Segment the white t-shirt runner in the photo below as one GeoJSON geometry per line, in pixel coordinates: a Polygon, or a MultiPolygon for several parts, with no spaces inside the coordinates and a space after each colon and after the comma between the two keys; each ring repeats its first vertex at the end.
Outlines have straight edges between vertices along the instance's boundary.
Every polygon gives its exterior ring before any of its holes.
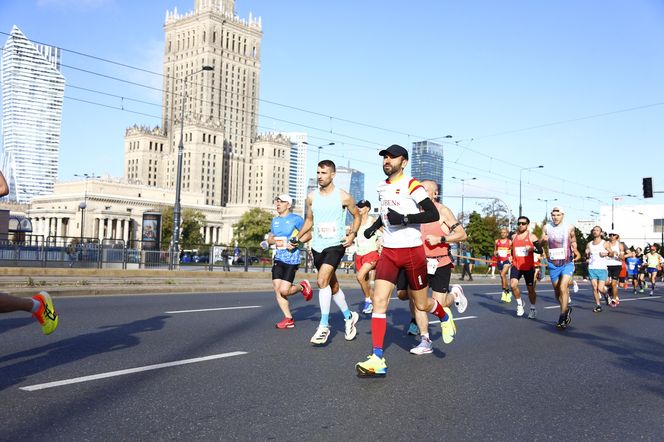
{"type": "Polygon", "coordinates": [[[401,214],[408,215],[420,213],[418,204],[429,196],[419,181],[403,173],[392,182],[388,179],[380,183],[377,188],[380,205],[380,215],[384,226],[383,239],[383,246],[389,248],[407,248],[421,246],[422,242],[420,224],[396,225],[391,225],[387,219],[388,209],[392,209],[401,214]]]}

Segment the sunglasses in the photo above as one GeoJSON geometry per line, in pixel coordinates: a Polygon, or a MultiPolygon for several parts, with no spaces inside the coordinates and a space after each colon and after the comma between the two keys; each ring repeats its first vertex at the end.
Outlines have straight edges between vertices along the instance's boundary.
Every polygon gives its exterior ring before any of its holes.
{"type": "Polygon", "coordinates": [[[527,225],[530,223],[526,222],[518,222],[518,225],[527,225]]]}

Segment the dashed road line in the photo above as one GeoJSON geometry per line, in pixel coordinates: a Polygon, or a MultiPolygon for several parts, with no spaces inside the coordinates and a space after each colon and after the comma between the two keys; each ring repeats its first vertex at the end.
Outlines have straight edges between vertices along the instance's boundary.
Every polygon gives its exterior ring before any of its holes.
{"type": "Polygon", "coordinates": [[[246,306],[230,307],[218,308],[200,309],[188,310],[168,311],[164,313],[168,314],[191,313],[200,312],[218,311],[231,310],[246,309],[259,308],[262,306],[252,305],[254,306],[246,306]]]}

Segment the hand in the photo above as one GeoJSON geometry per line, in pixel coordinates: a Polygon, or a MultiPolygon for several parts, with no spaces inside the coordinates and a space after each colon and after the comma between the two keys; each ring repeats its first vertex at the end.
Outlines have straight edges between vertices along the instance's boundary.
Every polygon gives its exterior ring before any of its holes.
{"type": "Polygon", "coordinates": [[[404,215],[399,213],[394,210],[390,208],[388,208],[387,218],[391,225],[402,225],[404,220],[404,215]]]}
{"type": "Polygon", "coordinates": [[[350,247],[353,243],[353,241],[356,235],[357,234],[353,232],[349,232],[347,236],[346,234],[345,241],[342,242],[342,246],[346,248],[350,247]]]}
{"type": "Polygon", "coordinates": [[[300,246],[301,242],[295,237],[289,239],[289,245],[288,249],[291,250],[300,246]]]}
{"type": "Polygon", "coordinates": [[[430,235],[426,235],[425,241],[431,246],[435,246],[439,244],[440,244],[440,238],[441,237],[432,235],[428,234],[430,235]]]}

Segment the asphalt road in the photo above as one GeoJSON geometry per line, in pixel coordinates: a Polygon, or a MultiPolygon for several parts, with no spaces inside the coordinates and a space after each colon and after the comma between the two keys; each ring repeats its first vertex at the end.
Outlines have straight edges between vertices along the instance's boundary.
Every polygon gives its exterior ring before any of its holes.
{"type": "MultiPolygon", "coordinates": [[[[299,295],[293,299],[296,328],[278,331],[273,325],[281,318],[272,293],[250,293],[56,298],[61,320],[59,329],[51,336],[43,336],[34,321],[22,312],[0,315],[0,423],[0,440],[22,441],[37,440],[454,440],[664,440],[664,290],[659,289],[653,297],[623,293],[621,307],[594,315],[587,282],[573,298],[575,307],[572,325],[563,332],[552,326],[558,316],[549,284],[541,284],[538,320],[515,317],[515,304],[501,305],[498,285],[478,285],[465,287],[471,306],[457,321],[457,339],[450,345],[443,345],[438,324],[431,325],[435,353],[417,357],[407,352],[418,341],[403,334],[409,318],[406,304],[395,299],[390,304],[386,353],[390,374],[382,379],[357,378],[353,366],[371,352],[370,321],[362,318],[357,339],[348,343],[343,338],[343,320],[333,304],[331,339],[323,348],[308,344],[320,317],[317,302],[305,303],[299,295]]],[[[347,283],[347,297],[358,309],[361,295],[347,283]]]]}

